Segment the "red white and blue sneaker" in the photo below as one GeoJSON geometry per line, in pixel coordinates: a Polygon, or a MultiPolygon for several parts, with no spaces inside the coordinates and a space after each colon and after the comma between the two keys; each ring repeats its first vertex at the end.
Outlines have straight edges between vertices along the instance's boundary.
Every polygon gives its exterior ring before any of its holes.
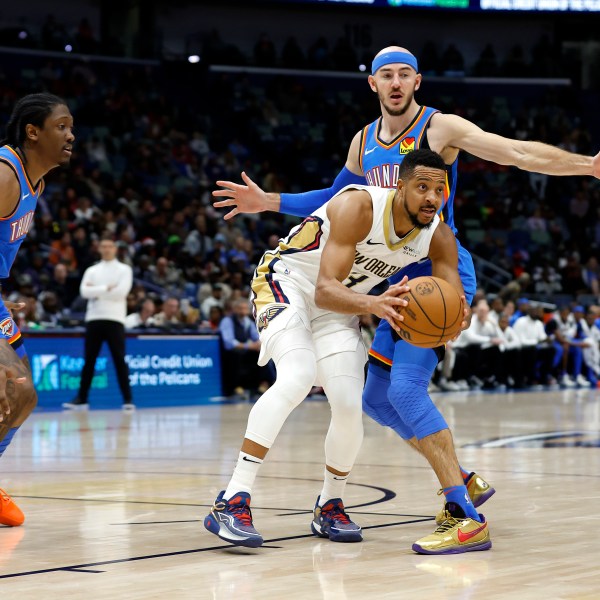
{"type": "Polygon", "coordinates": [[[204,525],[207,530],[229,543],[249,547],[258,547],[262,545],[264,540],[253,526],[250,504],[251,498],[249,493],[239,492],[228,500],[222,499],[225,492],[223,489],[216,499],[210,513],[204,520],[204,525]]]}
{"type": "Polygon", "coordinates": [[[320,537],[328,538],[332,541],[337,542],[358,542],[362,541],[362,529],[350,519],[344,508],[342,500],[338,498],[329,500],[320,508],[318,496],[314,510],[314,517],[311,523],[311,529],[314,534],[320,537]]]}

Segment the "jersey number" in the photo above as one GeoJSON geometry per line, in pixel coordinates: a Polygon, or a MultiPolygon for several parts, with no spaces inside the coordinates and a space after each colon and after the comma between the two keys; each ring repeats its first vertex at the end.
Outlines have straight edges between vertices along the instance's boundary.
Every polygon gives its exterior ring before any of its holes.
{"type": "Polygon", "coordinates": [[[348,278],[349,282],[345,284],[347,286],[346,287],[350,288],[367,279],[369,277],[366,275],[360,275],[354,276],[351,274],[348,278]]]}

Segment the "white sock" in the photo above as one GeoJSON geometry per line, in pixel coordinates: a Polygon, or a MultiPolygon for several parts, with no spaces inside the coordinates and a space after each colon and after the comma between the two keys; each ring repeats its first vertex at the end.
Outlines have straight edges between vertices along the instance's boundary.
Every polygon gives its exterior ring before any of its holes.
{"type": "Polygon", "coordinates": [[[324,473],[324,483],[319,500],[319,506],[323,506],[329,499],[339,498],[341,499],[345,488],[348,477],[348,475],[344,476],[336,475],[332,473],[325,468],[324,473]]]}
{"type": "Polygon", "coordinates": [[[226,501],[239,492],[245,492],[250,493],[259,469],[264,460],[240,451],[236,467],[223,497],[226,501]]]}

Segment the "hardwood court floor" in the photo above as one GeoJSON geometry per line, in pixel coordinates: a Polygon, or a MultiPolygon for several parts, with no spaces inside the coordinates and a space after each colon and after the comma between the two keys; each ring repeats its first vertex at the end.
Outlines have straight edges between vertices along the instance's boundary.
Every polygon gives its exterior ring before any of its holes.
{"type": "Polygon", "coordinates": [[[461,464],[477,471],[496,487],[497,493],[482,509],[490,522],[493,546],[491,551],[439,557],[414,555],[411,543],[434,530],[433,516],[441,505],[435,479],[423,460],[395,437],[366,418],[366,438],[345,497],[351,514],[364,528],[365,541],[359,544],[337,544],[310,536],[310,512],[320,488],[323,440],[328,424],[328,408],[325,402],[305,402],[286,423],[258,478],[253,498],[254,522],[267,541],[263,548],[253,550],[230,547],[205,531],[201,523],[218,491],[225,486],[235,462],[249,409],[247,404],[140,410],[132,416],[113,411],[92,411],[87,414],[37,413],[27,422],[1,461],[0,485],[13,495],[28,517],[23,528],[0,528],[0,593],[11,600],[29,599],[319,599],[328,600],[396,598],[453,600],[477,598],[554,599],[600,599],[599,497],[600,492],[600,394],[593,391],[512,394],[436,394],[437,403],[453,426],[461,464]]]}

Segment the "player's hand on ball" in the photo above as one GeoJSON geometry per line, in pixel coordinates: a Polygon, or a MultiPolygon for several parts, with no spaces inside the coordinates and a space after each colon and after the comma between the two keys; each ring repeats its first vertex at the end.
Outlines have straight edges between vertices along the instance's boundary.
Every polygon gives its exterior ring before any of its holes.
{"type": "Polygon", "coordinates": [[[391,286],[382,294],[374,297],[374,307],[371,312],[380,318],[385,319],[391,326],[394,330],[399,331],[398,325],[398,321],[404,319],[399,313],[399,309],[408,305],[408,300],[404,296],[410,289],[407,284],[408,278],[404,277],[400,282],[391,286]]]}
{"type": "Polygon", "coordinates": [[[225,214],[224,219],[227,220],[239,214],[246,213],[257,213],[267,210],[267,197],[265,192],[247,176],[245,172],[242,172],[241,177],[246,185],[242,185],[227,181],[219,180],[215,183],[224,189],[214,190],[211,195],[218,198],[222,197],[226,199],[214,202],[213,207],[220,208],[234,207],[229,212],[225,214]]]}

